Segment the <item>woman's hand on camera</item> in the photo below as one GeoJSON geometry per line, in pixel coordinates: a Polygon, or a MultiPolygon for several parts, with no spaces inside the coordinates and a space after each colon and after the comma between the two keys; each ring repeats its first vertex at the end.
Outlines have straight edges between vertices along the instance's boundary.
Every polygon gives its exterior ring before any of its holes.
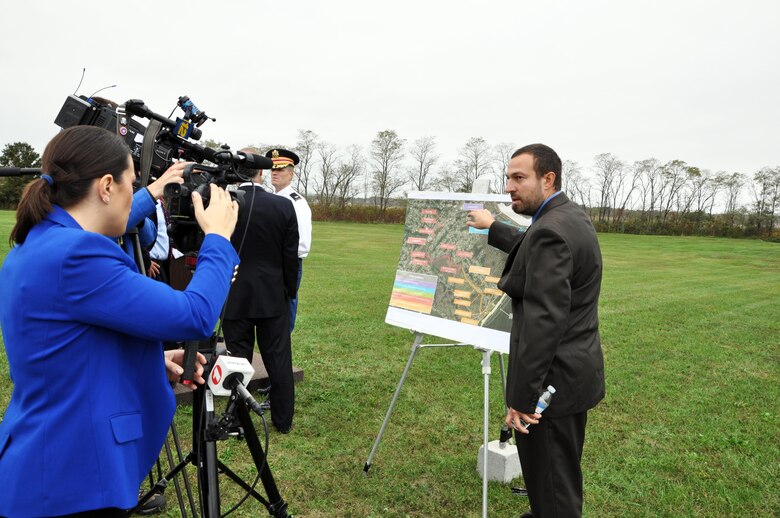
{"type": "Polygon", "coordinates": [[[184,168],[192,162],[177,162],[168,168],[158,179],[147,186],[147,189],[155,200],[159,200],[163,196],[165,186],[169,184],[175,183],[180,185],[184,183],[183,174],[184,168]]]}
{"type": "MultiPolygon", "coordinates": [[[[164,352],[165,360],[165,364],[169,381],[173,383],[180,381],[180,378],[183,373],[184,349],[177,349],[175,350],[169,350],[164,352]]],[[[194,382],[201,385],[205,383],[205,380],[202,376],[204,370],[204,366],[207,362],[205,356],[198,352],[195,364],[195,372],[193,378],[194,382]]],[[[185,385],[194,390],[194,385],[185,385]]]]}
{"type": "Polygon", "coordinates": [[[231,199],[230,195],[223,189],[214,184],[210,184],[211,192],[208,208],[204,209],[201,196],[197,192],[193,192],[192,199],[196,220],[205,234],[209,234],[214,233],[222,236],[229,240],[234,230],[238,216],[238,203],[231,199]]]}

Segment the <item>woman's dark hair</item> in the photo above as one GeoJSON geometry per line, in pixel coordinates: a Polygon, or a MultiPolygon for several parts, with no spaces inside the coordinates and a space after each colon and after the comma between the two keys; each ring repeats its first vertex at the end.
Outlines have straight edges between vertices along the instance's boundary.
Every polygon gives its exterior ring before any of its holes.
{"type": "Polygon", "coordinates": [[[25,187],[16,210],[16,224],[10,233],[10,243],[23,243],[32,227],[41,221],[51,211],[53,203],[65,208],[73,206],[85,198],[93,181],[107,174],[111,174],[115,181],[120,181],[123,172],[128,166],[129,149],[122,139],[107,130],[92,126],[75,126],[59,132],[47,145],[42,156],[41,174],[49,175],[52,180],[51,186],[47,179],[39,178],[29,182],[25,187]]]}

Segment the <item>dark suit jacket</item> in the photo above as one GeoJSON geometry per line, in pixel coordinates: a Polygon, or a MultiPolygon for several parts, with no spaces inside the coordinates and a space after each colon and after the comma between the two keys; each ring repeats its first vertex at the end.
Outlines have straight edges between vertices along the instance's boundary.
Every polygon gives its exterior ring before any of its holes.
{"type": "Polygon", "coordinates": [[[510,253],[498,287],[512,297],[513,321],[510,339],[510,353],[506,397],[507,405],[522,413],[533,413],[538,398],[548,385],[553,385],[557,391],[546,413],[552,416],[562,416],[585,411],[595,406],[605,395],[603,358],[598,328],[598,302],[602,273],[601,253],[594,228],[582,210],[562,193],[547,203],[538,218],[523,235],[512,227],[496,221],[489,230],[489,244],[510,253]]]}
{"type": "Polygon", "coordinates": [[[228,298],[225,318],[233,320],[252,318],[266,318],[278,316],[289,310],[289,299],[295,296],[297,288],[298,256],[297,251],[299,238],[297,220],[294,208],[290,200],[267,192],[260,187],[245,186],[239,189],[244,191],[244,203],[231,241],[239,254],[241,261],[237,277],[230,291],[228,298]]]}

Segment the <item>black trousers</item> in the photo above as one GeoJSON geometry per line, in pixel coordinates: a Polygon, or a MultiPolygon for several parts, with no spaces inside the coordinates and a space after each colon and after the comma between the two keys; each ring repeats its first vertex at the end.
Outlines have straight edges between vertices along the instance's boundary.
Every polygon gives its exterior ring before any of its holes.
{"type": "Polygon", "coordinates": [[[256,339],[263,362],[268,373],[271,386],[270,398],[272,423],[280,430],[287,430],[292,426],[294,410],[294,383],[292,369],[292,358],[289,323],[289,311],[285,311],[278,317],[232,320],[223,320],[223,326],[226,345],[232,355],[246,358],[251,362],[256,339]]]}
{"type": "Polygon", "coordinates": [[[576,414],[560,417],[543,416],[538,425],[530,425],[529,434],[515,433],[517,447],[532,514],[536,518],[561,517],[579,517],[582,513],[582,481],[581,462],[587,419],[587,411],[576,414]]]}

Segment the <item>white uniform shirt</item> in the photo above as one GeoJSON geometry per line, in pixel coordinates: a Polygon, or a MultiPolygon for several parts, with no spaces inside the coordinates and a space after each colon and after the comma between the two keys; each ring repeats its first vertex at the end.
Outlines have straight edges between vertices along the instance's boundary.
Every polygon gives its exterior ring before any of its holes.
{"type": "Polygon", "coordinates": [[[169,251],[169,237],[167,231],[166,221],[161,202],[159,200],[156,202],[157,226],[157,238],[150,252],[151,259],[161,261],[168,259],[169,251]]]}
{"type": "Polygon", "coordinates": [[[312,214],[309,206],[305,199],[290,186],[288,186],[274,194],[285,197],[291,200],[295,209],[298,224],[299,238],[298,257],[302,259],[308,256],[310,250],[312,233],[312,214]]]}

